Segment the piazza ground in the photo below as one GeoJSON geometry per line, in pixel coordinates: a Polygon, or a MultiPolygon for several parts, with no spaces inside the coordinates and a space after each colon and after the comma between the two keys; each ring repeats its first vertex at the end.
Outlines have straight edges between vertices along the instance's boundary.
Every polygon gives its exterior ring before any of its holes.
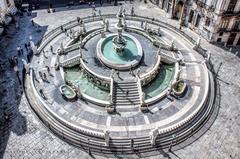
{"type": "MultiPolygon", "coordinates": [[[[163,158],[233,158],[237,158],[239,150],[239,141],[237,137],[239,136],[239,125],[238,121],[239,117],[239,70],[237,69],[239,65],[239,59],[231,53],[222,49],[202,41],[202,47],[206,48],[212,52],[212,61],[217,73],[218,83],[220,87],[221,102],[216,104],[219,108],[219,112],[214,112],[218,115],[215,122],[205,134],[196,141],[190,145],[172,153],[168,153],[165,151],[161,152],[163,158]]],[[[84,158],[92,158],[87,153],[69,145],[59,139],[52,134],[38,121],[29,107],[27,102],[25,96],[21,94],[22,90],[17,83],[15,73],[6,67],[2,81],[2,87],[5,88],[5,96],[1,101],[11,115],[11,120],[7,123],[1,126],[1,133],[4,134],[1,138],[1,150],[3,152],[3,158],[19,158],[23,157],[30,158],[76,158],[80,155],[84,158]],[[16,100],[9,100],[11,97],[16,100]]],[[[38,11],[33,14],[35,23],[43,27],[43,33],[37,33],[35,28],[31,27],[30,17],[24,17],[20,19],[20,23],[21,28],[15,35],[15,31],[12,27],[9,31],[11,38],[8,42],[2,44],[1,48],[5,54],[1,54],[3,60],[16,54],[16,48],[19,44],[19,40],[22,45],[27,42],[30,34],[34,41],[38,41],[44,32],[50,31],[54,28],[71,20],[75,20],[77,16],[83,17],[91,14],[91,9],[76,9],[69,10],[60,9],[55,13],[51,14],[47,14],[45,10],[38,11]],[[60,18],[64,15],[64,19],[60,18]]],[[[163,21],[167,19],[163,12],[154,6],[135,3],[136,14],[155,18],[163,21]],[[146,15],[146,10],[148,11],[146,15]]],[[[103,14],[112,13],[117,13],[116,7],[108,6],[101,8],[103,14]]],[[[188,29],[183,31],[197,39],[197,36],[188,29]]],[[[168,20],[174,27],[179,24],[175,21],[168,20]]],[[[131,6],[127,2],[126,11],[130,11],[131,6]]],[[[95,156],[97,159],[102,157],[95,156]]],[[[158,156],[151,158],[160,158],[158,156]]]]}

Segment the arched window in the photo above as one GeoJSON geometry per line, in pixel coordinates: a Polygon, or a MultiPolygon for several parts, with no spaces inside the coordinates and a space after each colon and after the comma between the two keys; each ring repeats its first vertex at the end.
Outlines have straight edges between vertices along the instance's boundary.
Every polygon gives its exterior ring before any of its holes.
{"type": "Polygon", "coordinates": [[[206,26],[210,26],[210,22],[211,22],[209,17],[207,17],[205,23],[206,26]]]}
{"type": "Polygon", "coordinates": [[[233,12],[237,2],[237,0],[231,0],[228,7],[227,11],[229,12],[233,12]]]}
{"type": "Polygon", "coordinates": [[[239,20],[237,21],[236,21],[233,27],[234,30],[239,31],[240,31],[240,20],[239,20]]]}
{"type": "Polygon", "coordinates": [[[193,15],[194,15],[194,11],[192,9],[189,14],[189,17],[188,22],[191,23],[192,23],[193,15]]]}

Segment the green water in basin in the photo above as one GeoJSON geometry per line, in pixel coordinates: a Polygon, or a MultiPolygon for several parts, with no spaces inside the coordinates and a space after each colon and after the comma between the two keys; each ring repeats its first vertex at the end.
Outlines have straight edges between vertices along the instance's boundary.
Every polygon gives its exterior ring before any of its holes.
{"type": "Polygon", "coordinates": [[[74,93],[73,90],[68,87],[64,86],[63,88],[62,86],[62,90],[64,94],[65,95],[69,97],[73,97],[75,95],[75,91],[74,93]]]}
{"type": "Polygon", "coordinates": [[[78,67],[74,67],[74,68],[63,69],[68,73],[65,73],[65,79],[70,81],[77,85],[79,85],[81,91],[88,95],[88,96],[101,100],[108,101],[110,100],[109,95],[110,91],[107,91],[102,89],[98,87],[92,82],[91,83],[90,79],[86,78],[83,73],[82,73],[78,67]]]}
{"type": "Polygon", "coordinates": [[[130,38],[126,36],[122,36],[127,40],[126,46],[122,55],[119,55],[116,51],[113,44],[112,39],[116,36],[111,36],[104,40],[104,41],[102,45],[102,52],[104,57],[108,60],[115,64],[125,64],[134,60],[135,60],[138,54],[138,50],[137,46],[134,41],[130,38]]]}
{"type": "Polygon", "coordinates": [[[169,85],[174,75],[174,65],[163,65],[160,67],[160,71],[159,73],[154,80],[147,85],[142,88],[142,89],[145,94],[145,99],[149,99],[154,97],[158,95],[166,89],[169,85]]]}

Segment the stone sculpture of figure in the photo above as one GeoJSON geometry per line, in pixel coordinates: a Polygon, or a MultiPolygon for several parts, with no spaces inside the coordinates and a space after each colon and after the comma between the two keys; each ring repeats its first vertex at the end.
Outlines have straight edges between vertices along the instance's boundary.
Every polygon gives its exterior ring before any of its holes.
{"type": "Polygon", "coordinates": [[[104,27],[104,24],[105,26],[106,20],[104,17],[102,21],[104,27]]]}
{"type": "Polygon", "coordinates": [[[96,11],[93,11],[93,17],[97,16],[96,15],[96,11]]]}
{"type": "Polygon", "coordinates": [[[101,10],[99,8],[98,12],[100,17],[101,17],[101,10]]]}
{"type": "Polygon", "coordinates": [[[123,15],[125,18],[126,12],[125,7],[123,10],[123,15]]]}
{"type": "Polygon", "coordinates": [[[161,53],[161,46],[160,44],[157,52],[157,55],[160,55],[161,53]]]}
{"type": "Polygon", "coordinates": [[[162,28],[158,27],[158,33],[157,31],[158,35],[161,35],[161,29],[162,28]]]}
{"type": "Polygon", "coordinates": [[[145,94],[146,93],[142,92],[141,103],[143,107],[145,104],[145,94]]]}
{"type": "Polygon", "coordinates": [[[201,42],[201,37],[198,37],[196,44],[197,47],[199,47],[201,42]]]}
{"type": "Polygon", "coordinates": [[[174,38],[171,42],[171,47],[170,45],[172,51],[174,48],[174,38]]]}
{"type": "Polygon", "coordinates": [[[109,31],[109,21],[107,19],[105,25],[104,29],[106,32],[109,31]]]}
{"type": "Polygon", "coordinates": [[[70,30],[69,33],[70,37],[72,37],[72,33],[73,33],[72,29],[68,29],[70,30]]]}
{"type": "Polygon", "coordinates": [[[121,6],[118,13],[117,14],[118,19],[119,18],[123,17],[123,7],[121,6]]]}
{"type": "Polygon", "coordinates": [[[156,143],[156,139],[159,133],[157,128],[153,130],[150,132],[151,143],[153,147],[156,143]]]}
{"type": "Polygon", "coordinates": [[[86,23],[82,22],[82,27],[83,33],[86,33],[86,29],[85,24],[86,23]]]}
{"type": "Polygon", "coordinates": [[[83,22],[83,20],[81,18],[79,21],[80,26],[83,22]]]}
{"type": "Polygon", "coordinates": [[[84,33],[83,29],[84,28],[80,27],[79,32],[79,36],[82,36],[84,33]]]}
{"type": "Polygon", "coordinates": [[[144,30],[146,31],[148,29],[148,25],[146,20],[144,23],[144,30]]]}
{"type": "Polygon", "coordinates": [[[80,43],[79,41],[79,47],[82,48],[83,46],[82,37],[81,35],[79,39],[80,43]]]}
{"type": "Polygon", "coordinates": [[[144,23],[145,22],[141,21],[141,28],[144,28],[144,23]]]}
{"type": "Polygon", "coordinates": [[[111,71],[111,76],[110,74],[111,78],[113,78],[115,71],[113,68],[111,71]]]}
{"type": "Polygon", "coordinates": [[[109,146],[110,136],[110,134],[108,130],[105,130],[104,133],[105,142],[105,146],[109,146]]]}
{"type": "Polygon", "coordinates": [[[140,68],[138,68],[136,74],[139,78],[140,75],[140,68]]]}
{"type": "Polygon", "coordinates": [[[80,47],[79,52],[79,57],[82,58],[82,49],[80,47]]]}
{"type": "Polygon", "coordinates": [[[125,30],[127,26],[126,22],[126,19],[124,15],[123,20],[123,26],[125,30]]]}
{"type": "Polygon", "coordinates": [[[207,57],[206,58],[207,62],[209,62],[211,57],[211,52],[209,50],[207,53],[207,57]]]}
{"type": "Polygon", "coordinates": [[[106,36],[105,37],[105,32],[103,31],[101,31],[101,38],[105,38],[106,36]]]}
{"type": "Polygon", "coordinates": [[[77,94],[78,98],[82,98],[82,95],[79,85],[77,87],[77,94]]]}
{"type": "Polygon", "coordinates": [[[64,49],[63,42],[61,42],[60,47],[60,54],[63,54],[64,53],[64,49]]]}
{"type": "Polygon", "coordinates": [[[56,56],[56,58],[55,69],[58,70],[59,68],[59,60],[60,56],[59,55],[60,51],[59,51],[56,56]]]}
{"type": "Polygon", "coordinates": [[[132,7],[131,10],[131,16],[135,15],[134,14],[134,7],[132,7]]]}

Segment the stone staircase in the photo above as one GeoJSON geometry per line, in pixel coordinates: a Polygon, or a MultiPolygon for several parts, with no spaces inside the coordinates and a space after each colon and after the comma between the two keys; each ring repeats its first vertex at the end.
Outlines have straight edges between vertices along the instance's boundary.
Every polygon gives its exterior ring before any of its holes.
{"type": "Polygon", "coordinates": [[[117,109],[117,107],[135,106],[139,106],[140,104],[140,98],[139,93],[138,86],[136,81],[123,81],[121,82],[116,82],[114,83],[113,96],[113,102],[117,109]]]}

